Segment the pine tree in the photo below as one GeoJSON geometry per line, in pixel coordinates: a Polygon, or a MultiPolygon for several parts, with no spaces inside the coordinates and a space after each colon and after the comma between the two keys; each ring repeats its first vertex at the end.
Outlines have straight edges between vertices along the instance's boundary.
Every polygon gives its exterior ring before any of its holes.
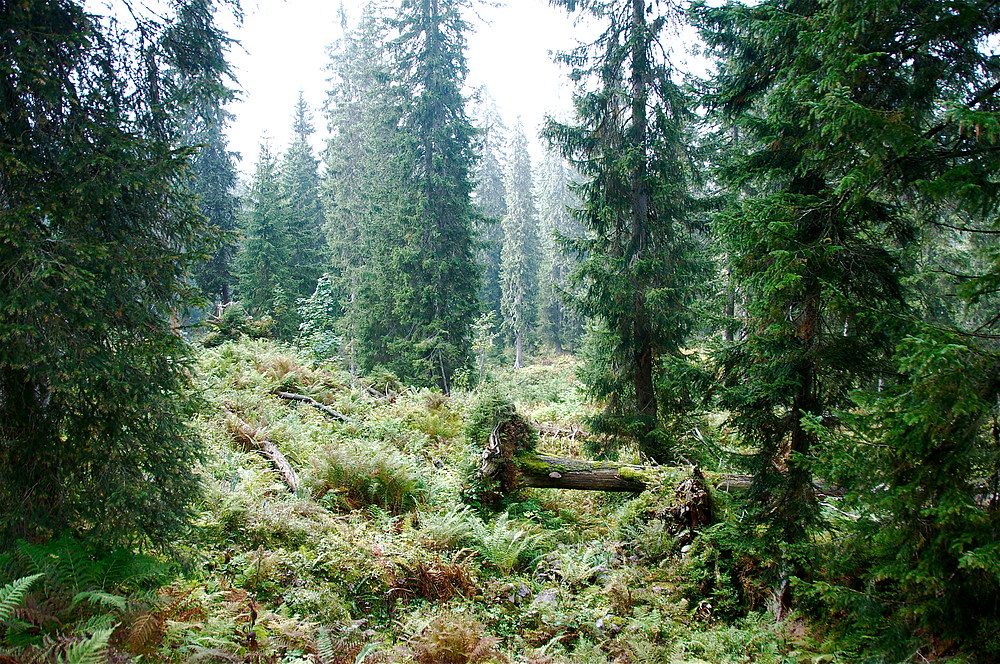
{"type": "Polygon", "coordinates": [[[532,332],[537,318],[537,300],[539,261],[538,219],[533,197],[532,172],[527,139],[519,122],[514,131],[505,180],[506,200],[506,213],[502,221],[503,237],[500,270],[504,323],[513,338],[515,370],[523,367],[523,346],[532,332]]]}
{"type": "Polygon", "coordinates": [[[207,40],[202,24],[175,19],[171,39],[164,39],[164,20],[143,14],[143,40],[120,25],[112,27],[74,1],[6,3],[0,15],[0,62],[0,237],[0,415],[0,546],[7,547],[17,538],[43,540],[66,529],[118,542],[163,541],[167,533],[183,525],[189,500],[197,493],[198,481],[191,469],[200,448],[185,423],[193,411],[186,393],[186,344],[171,328],[171,316],[198,302],[189,282],[190,269],[214,248],[205,239],[209,229],[186,188],[187,148],[177,148],[181,138],[175,119],[188,113],[186,100],[163,72],[180,68],[196,74],[205,62],[181,58],[180,45],[207,40]]]}
{"type": "MultiPolygon", "coordinates": [[[[689,286],[697,269],[694,248],[687,231],[693,218],[685,143],[690,110],[680,88],[672,81],[670,63],[657,55],[663,51],[658,40],[668,17],[657,13],[666,3],[637,0],[561,0],[557,3],[571,10],[582,8],[604,22],[604,31],[595,42],[563,58],[576,66],[573,78],[592,82],[578,92],[575,102],[579,125],[566,125],[550,121],[547,134],[585,178],[579,219],[587,229],[587,236],[571,243],[583,261],[573,277],[581,292],[576,304],[582,313],[599,320],[609,336],[611,365],[590,372],[595,375],[619,377],[610,383],[592,384],[590,389],[624,417],[623,425],[636,433],[641,449],[660,461],[670,457],[669,444],[654,435],[658,413],[655,380],[661,355],[678,352],[691,325],[688,308],[693,292],[689,286]]],[[[593,359],[604,362],[607,353],[593,359]]]]}
{"type": "Polygon", "coordinates": [[[310,120],[308,107],[300,91],[293,119],[293,139],[283,158],[280,169],[280,186],[281,202],[285,210],[288,263],[285,269],[288,281],[285,287],[290,295],[296,298],[309,297],[315,289],[319,278],[327,267],[328,256],[324,231],[325,221],[319,195],[319,176],[318,163],[308,139],[315,131],[310,120]]]}

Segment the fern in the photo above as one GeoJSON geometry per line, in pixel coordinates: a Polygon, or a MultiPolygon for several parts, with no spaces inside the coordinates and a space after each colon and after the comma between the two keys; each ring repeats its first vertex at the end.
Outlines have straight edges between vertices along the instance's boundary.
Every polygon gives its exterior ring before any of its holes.
{"type": "Polygon", "coordinates": [[[317,653],[321,664],[326,664],[334,661],[337,651],[331,638],[328,630],[324,627],[320,627],[317,632],[316,645],[317,653]]]}
{"type": "Polygon", "coordinates": [[[358,654],[355,659],[354,664],[363,664],[369,655],[378,647],[378,643],[369,643],[364,646],[358,654]]]}
{"type": "Polygon", "coordinates": [[[471,525],[476,547],[482,556],[504,574],[508,574],[521,564],[532,552],[538,548],[544,539],[542,535],[525,528],[518,528],[518,524],[510,519],[509,513],[503,513],[487,526],[478,520],[472,520],[471,525]]]}
{"type": "Polygon", "coordinates": [[[82,601],[87,601],[93,605],[108,608],[114,608],[120,611],[125,611],[127,601],[125,597],[101,591],[84,591],[74,595],[71,606],[73,609],[82,601]]]}
{"type": "Polygon", "coordinates": [[[100,664],[103,660],[103,656],[109,640],[116,626],[96,631],[90,637],[73,643],[66,648],[65,655],[61,660],[62,664],[100,664]]]}
{"type": "Polygon", "coordinates": [[[126,638],[127,647],[131,652],[141,654],[151,652],[162,639],[164,622],[163,617],[156,612],[150,611],[141,614],[133,619],[126,638]]]}
{"type": "Polygon", "coordinates": [[[6,622],[12,613],[14,608],[19,605],[28,589],[32,584],[43,576],[41,573],[29,576],[18,579],[0,588],[0,622],[6,622]]]}

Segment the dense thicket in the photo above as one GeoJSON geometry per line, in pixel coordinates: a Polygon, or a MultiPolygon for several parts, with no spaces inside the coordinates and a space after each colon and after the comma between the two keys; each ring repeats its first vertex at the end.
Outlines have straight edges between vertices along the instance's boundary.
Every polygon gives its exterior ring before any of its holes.
{"type": "Polygon", "coordinates": [[[157,537],[180,524],[197,481],[190,469],[198,449],[184,422],[192,405],[185,393],[185,344],[170,323],[196,300],[186,278],[191,267],[212,249],[210,228],[187,192],[185,173],[189,152],[178,144],[177,118],[183,117],[191,82],[212,72],[189,46],[207,40],[204,14],[180,12],[168,29],[146,16],[139,25],[103,21],[85,12],[81,2],[51,1],[5,3],[0,18],[0,232],[0,292],[3,314],[0,324],[0,544],[18,537],[41,539],[66,528],[113,538],[157,537]]]}
{"type": "Polygon", "coordinates": [[[998,395],[993,318],[963,330],[946,293],[956,288],[975,299],[995,284],[992,267],[943,288],[912,290],[910,284],[934,284],[921,270],[939,271],[940,226],[962,233],[974,228],[992,233],[997,203],[997,60],[984,45],[995,36],[1000,16],[992,3],[900,2],[825,3],[777,1],[697,9],[698,20],[722,64],[708,101],[739,141],[719,176],[743,199],[723,216],[721,227],[746,310],[744,337],[721,355],[727,384],[724,403],[754,456],[757,520],[786,546],[782,568],[820,576],[828,571],[807,564],[788,544],[806,541],[821,518],[811,479],[814,471],[843,481],[856,516],[848,523],[822,525],[837,532],[828,561],[851,581],[819,586],[866,629],[875,629],[884,647],[899,657],[921,646],[920,628],[994,652],[998,610],[995,547],[998,523],[994,484],[997,456],[994,423],[998,395]]]}

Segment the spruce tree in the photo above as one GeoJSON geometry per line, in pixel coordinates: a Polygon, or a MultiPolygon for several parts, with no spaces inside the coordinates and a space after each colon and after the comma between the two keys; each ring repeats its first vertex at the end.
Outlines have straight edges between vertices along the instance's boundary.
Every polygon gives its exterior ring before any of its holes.
{"type": "Polygon", "coordinates": [[[492,312],[497,320],[502,319],[501,304],[501,251],[503,244],[503,233],[500,223],[506,213],[506,197],[504,184],[506,129],[495,102],[484,88],[480,88],[477,98],[478,103],[474,108],[474,118],[476,125],[482,133],[480,139],[480,156],[475,169],[475,188],[473,194],[474,205],[479,214],[477,234],[479,244],[477,258],[482,270],[480,298],[484,312],[492,312]]]}
{"type": "Polygon", "coordinates": [[[289,288],[291,280],[289,271],[290,251],[288,236],[287,211],[281,197],[277,159],[271,152],[267,142],[261,144],[259,157],[244,201],[240,221],[240,241],[235,261],[238,297],[247,312],[256,318],[272,317],[277,335],[287,339],[292,337],[297,329],[298,321],[292,293],[289,288]]]}
{"type": "Polygon", "coordinates": [[[541,256],[539,278],[539,298],[540,330],[544,338],[556,353],[561,353],[570,348],[575,348],[582,332],[582,322],[579,315],[565,300],[563,293],[569,286],[569,278],[578,263],[572,251],[564,251],[560,245],[560,240],[571,243],[584,235],[584,229],[572,212],[580,203],[572,190],[577,178],[568,163],[560,156],[548,150],[542,160],[536,180],[536,187],[539,211],[541,256]]]}
{"type": "Polygon", "coordinates": [[[233,280],[231,267],[235,246],[235,231],[238,202],[234,191],[237,181],[234,153],[229,150],[225,131],[233,116],[225,107],[235,99],[234,76],[225,58],[233,41],[215,23],[216,3],[211,0],[191,0],[180,7],[176,23],[167,28],[164,41],[170,47],[166,74],[175,90],[174,94],[184,100],[185,111],[176,118],[184,142],[197,148],[191,160],[190,188],[198,199],[199,209],[222,239],[220,245],[210,258],[199,265],[195,272],[196,282],[212,301],[225,304],[230,300],[233,280]]]}
{"type": "Polygon", "coordinates": [[[524,346],[536,323],[539,262],[538,220],[533,194],[532,172],[527,139],[519,122],[514,130],[505,180],[506,198],[506,213],[502,220],[503,240],[500,269],[503,320],[512,337],[514,352],[514,369],[523,368],[523,352],[524,346]]]}
{"type": "Polygon", "coordinates": [[[325,154],[325,176],[320,190],[326,217],[326,234],[331,256],[331,287],[342,309],[337,331],[343,339],[342,356],[352,375],[378,367],[399,370],[386,342],[400,324],[396,317],[397,275],[393,263],[395,250],[405,243],[404,211],[412,162],[411,138],[401,127],[404,100],[398,87],[392,82],[386,20],[369,5],[357,30],[347,31],[332,53],[333,87],[329,95],[327,116],[332,135],[325,154]]]}
{"type": "Polygon", "coordinates": [[[323,211],[319,196],[319,176],[318,163],[308,139],[315,131],[311,123],[308,107],[300,91],[294,112],[292,141],[283,157],[280,168],[280,188],[281,202],[285,210],[284,220],[286,224],[284,231],[287,239],[287,263],[285,271],[288,281],[285,287],[290,295],[296,298],[306,298],[314,292],[318,280],[327,267],[328,257],[324,228],[325,224],[323,211]]]}
{"type": "Polygon", "coordinates": [[[191,164],[191,190],[198,200],[199,209],[216,231],[223,235],[219,248],[208,258],[195,268],[195,278],[199,286],[210,300],[225,305],[231,300],[234,278],[232,274],[232,263],[235,252],[234,240],[239,202],[235,192],[237,176],[233,153],[228,149],[228,141],[224,133],[225,121],[221,119],[208,122],[189,138],[198,146],[191,164]]]}
{"type": "Polygon", "coordinates": [[[403,243],[394,249],[393,262],[398,281],[394,329],[387,342],[386,351],[400,358],[404,377],[424,384],[435,383],[447,393],[453,372],[469,362],[470,329],[478,309],[479,276],[475,261],[473,227],[476,216],[471,200],[475,131],[468,119],[461,90],[467,73],[465,57],[466,35],[469,29],[463,17],[461,0],[403,0],[393,25],[400,35],[393,41],[395,73],[409,99],[402,116],[402,127],[412,139],[411,170],[405,184],[409,189],[403,243]]]}
{"type": "MultiPolygon", "coordinates": [[[[722,60],[711,98],[721,121],[736,124],[752,144],[722,171],[747,197],[723,217],[734,273],[746,287],[747,337],[725,351],[726,405],[737,428],[755,451],[754,512],[776,550],[806,539],[819,518],[810,471],[816,467],[860,490],[851,497],[879,526],[862,517],[851,530],[882,557],[867,579],[866,601],[886,600],[878,614],[899,616],[893,602],[913,602],[925,582],[937,589],[926,596],[922,628],[961,624],[960,631],[983,625],[970,613],[956,620],[964,596],[973,607],[996,593],[970,593],[989,566],[964,564],[996,534],[996,517],[975,506],[975,470],[987,448],[986,403],[995,404],[994,382],[983,374],[982,351],[971,336],[919,331],[904,286],[914,226],[957,209],[973,220],[996,209],[996,134],[982,131],[996,122],[996,93],[1000,88],[992,59],[977,46],[994,34],[998,10],[989,2],[966,3],[960,12],[944,2],[861,3],[788,2],[781,0],[750,7],[735,5],[697,9],[705,37],[722,60]],[[852,426],[853,435],[836,428],[863,405],[877,427],[852,426]],[[856,388],[872,390],[865,398],[856,388]]],[[[802,560],[785,559],[785,576],[802,567],[802,560]]]]}
{"type": "Polygon", "coordinates": [[[573,277],[580,290],[576,306],[606,331],[607,346],[594,361],[608,363],[589,372],[602,382],[591,382],[591,391],[608,403],[610,412],[628,430],[634,432],[642,450],[659,461],[670,458],[670,444],[654,434],[659,410],[655,386],[661,356],[679,351],[692,324],[688,310],[697,260],[688,231],[692,222],[689,166],[685,150],[690,112],[681,89],[671,79],[672,67],[662,56],[661,34],[669,18],[660,11],[670,11],[666,3],[637,0],[558,0],[568,10],[582,9],[603,22],[603,32],[594,42],[563,58],[575,66],[573,78],[584,82],[575,99],[577,125],[550,122],[546,133],[584,177],[578,218],[588,231],[586,237],[569,243],[582,259],[573,277]]]}
{"type": "Polygon", "coordinates": [[[204,24],[173,18],[171,39],[164,38],[167,19],[141,14],[143,36],[86,11],[82,2],[42,0],[5,4],[0,16],[0,138],[0,336],[0,548],[19,538],[41,541],[65,530],[114,542],[164,542],[166,534],[182,526],[199,481],[192,469],[200,450],[186,422],[193,410],[187,394],[186,345],[171,329],[171,316],[198,302],[189,280],[191,268],[214,248],[205,241],[209,230],[186,186],[187,154],[176,121],[190,110],[166,71],[204,72],[201,58],[181,58],[183,43],[204,43],[204,24]]]}

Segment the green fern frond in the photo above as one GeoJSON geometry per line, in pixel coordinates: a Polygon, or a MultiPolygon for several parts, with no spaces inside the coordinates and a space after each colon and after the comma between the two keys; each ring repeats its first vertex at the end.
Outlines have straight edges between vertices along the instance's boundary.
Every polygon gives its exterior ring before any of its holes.
{"type": "Polygon", "coordinates": [[[330,636],[329,631],[324,627],[320,627],[317,632],[316,643],[317,653],[321,664],[326,664],[334,661],[337,651],[330,636]]]}
{"type": "Polygon", "coordinates": [[[126,598],[118,595],[101,591],[84,591],[76,594],[73,598],[71,606],[74,608],[82,601],[87,601],[93,605],[117,609],[120,611],[125,611],[127,602],[126,598]]]}
{"type": "Polygon", "coordinates": [[[0,622],[6,622],[16,606],[19,605],[28,589],[32,584],[43,576],[42,574],[36,574],[18,579],[0,588],[0,622]]]}
{"type": "Polygon", "coordinates": [[[73,643],[66,648],[65,655],[61,660],[62,664],[100,664],[103,659],[104,650],[107,648],[108,642],[115,628],[113,627],[96,631],[88,638],[73,643]]]}
{"type": "Polygon", "coordinates": [[[363,664],[368,656],[370,654],[378,648],[378,643],[369,643],[364,646],[358,654],[356,658],[354,664],[363,664]]]}

